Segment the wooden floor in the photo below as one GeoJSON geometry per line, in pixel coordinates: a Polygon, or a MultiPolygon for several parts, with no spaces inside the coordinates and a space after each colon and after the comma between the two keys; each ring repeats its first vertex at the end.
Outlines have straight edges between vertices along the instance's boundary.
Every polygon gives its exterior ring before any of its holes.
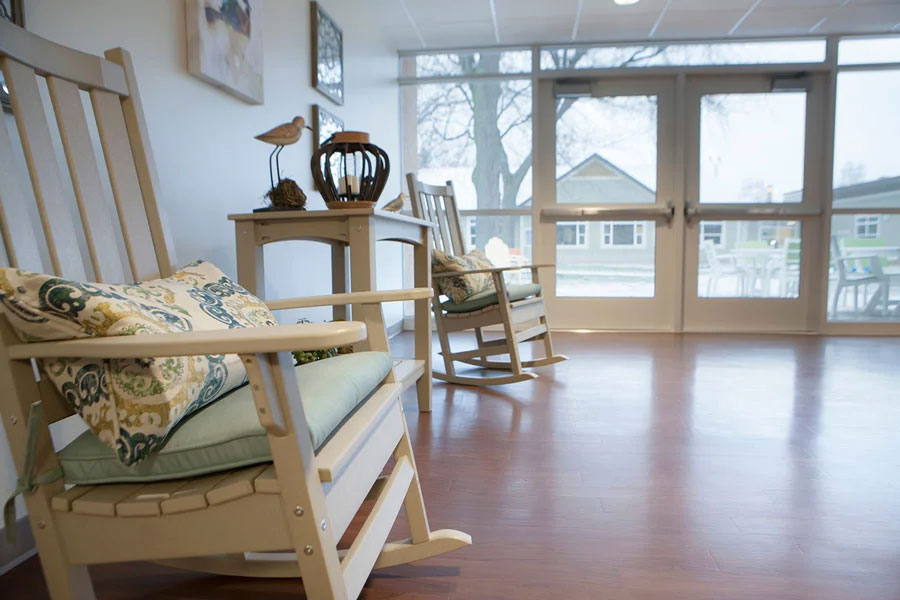
{"type": "MultiPolygon", "coordinates": [[[[572,356],[569,362],[542,369],[540,379],[490,391],[435,384],[433,413],[417,414],[412,395],[405,402],[433,528],[456,527],[473,534],[473,547],[421,563],[376,572],[367,585],[364,598],[630,599],[777,599],[852,600],[900,598],[900,340],[762,336],[560,334],[556,339],[558,350],[572,356]]],[[[145,564],[92,568],[100,599],[213,598],[300,598],[300,584],[291,580],[249,580],[197,575],[145,564]]],[[[13,599],[47,597],[36,558],[0,579],[0,597],[13,599]]]]}

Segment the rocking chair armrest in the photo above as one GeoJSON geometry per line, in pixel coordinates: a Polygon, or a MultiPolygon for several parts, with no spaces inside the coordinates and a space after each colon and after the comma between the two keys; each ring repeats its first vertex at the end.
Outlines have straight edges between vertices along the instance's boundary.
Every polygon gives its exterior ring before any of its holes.
{"type": "Polygon", "coordinates": [[[290,298],[270,301],[266,304],[271,311],[280,310],[352,304],[377,304],[389,302],[426,299],[433,297],[433,290],[429,288],[411,288],[397,290],[357,292],[307,297],[290,298]]]}
{"type": "Polygon", "coordinates": [[[542,268],[551,268],[556,266],[552,264],[540,264],[530,265],[526,265],[503,267],[499,267],[461,271],[452,271],[433,273],[431,278],[437,278],[452,277],[464,275],[484,273],[500,273],[508,271],[526,270],[542,268]]]}
{"type": "Polygon", "coordinates": [[[76,357],[81,358],[143,358],[157,356],[186,356],[212,354],[247,354],[315,350],[332,347],[350,345],[367,339],[367,331],[364,322],[332,322],[216,330],[75,339],[71,340],[17,344],[7,347],[9,358],[16,359],[76,357]]]}

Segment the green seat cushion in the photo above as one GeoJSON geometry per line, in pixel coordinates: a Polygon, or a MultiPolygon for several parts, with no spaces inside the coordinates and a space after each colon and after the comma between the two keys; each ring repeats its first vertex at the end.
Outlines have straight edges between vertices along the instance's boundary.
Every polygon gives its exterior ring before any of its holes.
{"type": "MultiPolygon", "coordinates": [[[[444,310],[450,313],[466,313],[481,309],[489,306],[498,304],[498,296],[495,290],[488,290],[472,296],[462,303],[456,304],[448,300],[442,303],[444,310]]],[[[507,284],[507,290],[511,301],[523,300],[540,292],[541,288],[539,284],[529,283],[531,284],[507,284]]]]}
{"type": "MultiPolygon", "coordinates": [[[[91,431],[86,431],[57,454],[67,483],[76,484],[95,484],[125,482],[146,482],[197,476],[272,461],[265,431],[259,423],[250,387],[245,384],[199,411],[179,425],[160,450],[134,466],[126,466],[117,457],[114,451],[104,444],[91,431]]],[[[393,361],[388,354],[377,352],[361,352],[343,355],[295,367],[295,372],[314,448],[318,451],[338,428],[377,387],[391,370],[393,361]]]]}

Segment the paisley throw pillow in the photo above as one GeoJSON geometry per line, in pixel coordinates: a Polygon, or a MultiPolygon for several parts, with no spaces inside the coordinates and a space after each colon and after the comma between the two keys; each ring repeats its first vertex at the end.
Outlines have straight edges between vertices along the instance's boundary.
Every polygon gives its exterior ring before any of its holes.
{"type": "MultiPolygon", "coordinates": [[[[0,268],[0,305],[22,341],[44,341],[80,338],[223,329],[276,325],[275,318],[263,302],[225,276],[218,268],[208,262],[196,261],[165,279],[118,285],[74,282],[57,277],[9,268],[0,268]]],[[[210,355],[204,356],[133,359],[93,359],[73,358],[41,360],[41,367],[75,411],[103,442],[115,450],[120,460],[128,465],[137,463],[162,446],[171,430],[182,420],[246,381],[246,371],[237,355],[210,355]]]]}
{"type": "MultiPolygon", "coordinates": [[[[491,273],[476,273],[450,277],[440,277],[435,280],[442,294],[446,296],[454,303],[458,304],[479,293],[495,289],[491,273]]],[[[495,267],[480,250],[474,250],[462,256],[454,256],[435,249],[432,256],[432,273],[460,272],[469,270],[488,269],[495,267]]]]}

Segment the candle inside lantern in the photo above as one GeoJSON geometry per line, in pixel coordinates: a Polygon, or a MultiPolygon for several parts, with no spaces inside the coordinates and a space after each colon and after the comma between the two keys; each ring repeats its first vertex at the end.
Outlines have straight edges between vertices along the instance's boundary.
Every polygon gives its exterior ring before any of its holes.
{"type": "Polygon", "coordinates": [[[360,185],[358,176],[349,175],[340,178],[339,183],[339,194],[343,196],[359,196],[360,192],[360,185]]]}

